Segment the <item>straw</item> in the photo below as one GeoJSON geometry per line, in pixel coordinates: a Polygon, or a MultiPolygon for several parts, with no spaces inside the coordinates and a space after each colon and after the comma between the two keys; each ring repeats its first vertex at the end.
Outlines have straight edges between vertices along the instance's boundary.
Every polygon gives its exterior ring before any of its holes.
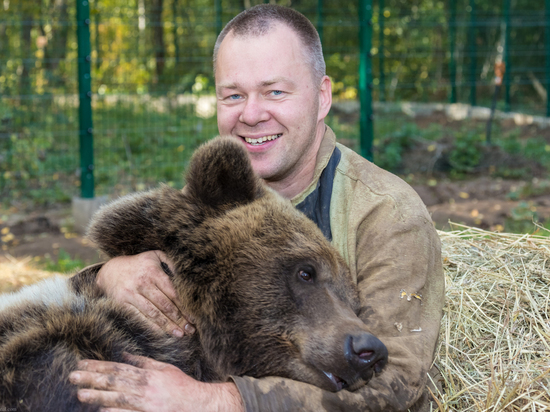
{"type": "Polygon", "coordinates": [[[16,291],[22,287],[28,285],[38,282],[38,281],[58,274],[59,273],[41,270],[34,267],[33,263],[34,259],[31,257],[17,258],[7,254],[0,256],[0,293],[7,293],[16,291]]]}
{"type": "Polygon", "coordinates": [[[451,232],[439,232],[441,240],[446,283],[446,300],[440,335],[440,341],[435,361],[444,379],[444,389],[436,393],[438,410],[453,411],[539,411],[550,410],[550,321],[548,313],[550,305],[550,237],[489,232],[481,229],[454,224],[451,232]]]}

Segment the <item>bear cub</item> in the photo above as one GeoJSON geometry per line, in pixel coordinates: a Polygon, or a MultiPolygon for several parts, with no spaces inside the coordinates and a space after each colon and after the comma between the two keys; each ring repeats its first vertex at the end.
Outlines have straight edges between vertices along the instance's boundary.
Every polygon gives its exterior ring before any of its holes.
{"type": "Polygon", "coordinates": [[[101,209],[90,225],[89,236],[107,256],[133,255],[150,250],[162,250],[176,264],[172,280],[181,301],[196,321],[196,333],[179,339],[149,329],[131,313],[103,295],[91,284],[60,280],[34,285],[34,297],[24,291],[0,311],[0,408],[15,408],[19,411],[91,411],[99,408],[79,403],[75,387],[67,381],[79,360],[86,358],[124,362],[123,352],[146,356],[174,365],[196,379],[204,381],[225,381],[231,376],[279,376],[310,383],[329,391],[354,390],[366,384],[387,363],[387,350],[383,343],[368,332],[368,328],[356,315],[359,306],[358,293],[343,260],[314,224],[286,200],[270,189],[254,173],[243,145],[227,137],[219,137],[201,146],[192,157],[187,175],[187,184],[183,191],[164,186],[154,190],[125,197],[101,209]]]}

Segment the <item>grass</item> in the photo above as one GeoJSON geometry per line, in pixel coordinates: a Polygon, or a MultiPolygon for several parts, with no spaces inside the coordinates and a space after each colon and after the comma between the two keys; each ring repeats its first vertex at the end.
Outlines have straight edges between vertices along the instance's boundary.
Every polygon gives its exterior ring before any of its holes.
{"type": "MultiPolygon", "coordinates": [[[[95,194],[114,197],[154,186],[161,182],[177,187],[184,185],[183,175],[191,155],[196,147],[217,134],[216,116],[204,118],[197,116],[194,104],[182,103],[165,96],[143,98],[135,95],[116,95],[95,99],[94,104],[94,166],[95,194]]],[[[29,210],[54,204],[70,202],[72,197],[80,195],[80,171],[76,105],[67,100],[52,98],[46,101],[29,102],[25,107],[13,105],[0,126],[0,203],[5,209],[15,205],[19,210],[29,210]]],[[[383,168],[403,175],[411,183],[410,174],[402,170],[402,160],[413,147],[423,146],[428,151],[444,147],[442,156],[447,159],[447,178],[458,180],[468,179],[481,161],[485,150],[484,141],[485,126],[483,122],[463,122],[461,126],[446,127],[436,122],[421,128],[408,117],[399,113],[382,113],[375,117],[373,149],[376,163],[383,168]]],[[[528,139],[523,138],[519,129],[507,128],[496,122],[493,126],[494,148],[550,169],[550,145],[540,136],[534,135],[528,139]]],[[[345,118],[330,114],[326,121],[340,139],[355,150],[359,150],[359,128],[357,119],[352,115],[345,118]]],[[[489,173],[494,177],[532,180],[530,167],[512,165],[504,167],[496,167],[489,173]]],[[[524,216],[513,216],[507,221],[506,231],[532,231],[532,220],[537,218],[536,214],[527,215],[529,207],[518,207],[524,216]]],[[[531,196],[548,193],[548,188],[529,185],[522,187],[521,192],[510,194],[511,199],[528,201],[531,196]]],[[[414,179],[423,179],[415,173],[414,179]]]]}
{"type": "Polygon", "coordinates": [[[74,273],[79,270],[87,266],[85,262],[77,258],[73,258],[70,254],[63,249],[59,249],[58,253],[56,258],[44,258],[39,261],[36,265],[41,269],[49,272],[68,273],[74,273]]]}
{"type": "MultiPolygon", "coordinates": [[[[183,172],[192,153],[198,145],[216,135],[216,118],[201,119],[197,117],[189,105],[174,105],[164,100],[143,103],[136,99],[129,98],[118,101],[98,102],[94,108],[94,173],[96,194],[120,194],[145,188],[161,182],[176,185],[183,185],[183,172]]],[[[52,104],[45,109],[38,104],[12,113],[13,121],[7,122],[0,132],[0,196],[4,207],[14,204],[25,205],[29,208],[70,201],[73,196],[80,194],[79,144],[75,106],[66,103],[52,104]]]]}

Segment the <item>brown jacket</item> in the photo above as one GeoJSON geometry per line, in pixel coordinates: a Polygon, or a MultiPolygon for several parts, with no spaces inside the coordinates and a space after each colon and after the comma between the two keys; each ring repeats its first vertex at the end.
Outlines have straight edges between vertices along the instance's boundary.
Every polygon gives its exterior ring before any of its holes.
{"type": "MultiPolygon", "coordinates": [[[[439,239],[424,204],[413,189],[399,178],[381,169],[335,141],[334,133],[328,127],[318,155],[314,180],[304,192],[291,201],[297,206],[318,187],[318,182],[336,147],[341,151],[341,157],[334,172],[333,188],[330,197],[330,227],[333,244],[343,256],[359,286],[362,305],[360,316],[370,328],[372,333],[381,339],[388,348],[389,362],[382,374],[374,379],[365,387],[353,392],[344,390],[337,393],[328,392],[311,385],[278,377],[256,378],[246,377],[232,377],[242,396],[247,411],[405,411],[413,405],[412,410],[424,410],[427,406],[426,380],[432,363],[444,301],[444,282],[439,239]]],[[[76,290],[85,282],[92,282],[100,266],[96,265],[82,271],[72,279],[76,290]]]]}
{"type": "Polygon", "coordinates": [[[247,411],[388,411],[423,410],[428,407],[426,390],[427,374],[431,367],[439,330],[444,300],[444,281],[439,239],[426,208],[414,190],[399,178],[367,161],[351,150],[335,142],[334,133],[328,127],[318,155],[314,181],[304,192],[292,200],[296,206],[317,188],[317,183],[336,146],[341,151],[341,158],[335,170],[330,207],[330,224],[333,244],[343,256],[359,286],[362,305],[360,316],[375,335],[386,344],[389,354],[389,363],[380,376],[375,378],[366,386],[354,392],[344,390],[337,393],[328,392],[307,384],[277,377],[257,379],[246,377],[233,377],[242,396],[247,411]]]}

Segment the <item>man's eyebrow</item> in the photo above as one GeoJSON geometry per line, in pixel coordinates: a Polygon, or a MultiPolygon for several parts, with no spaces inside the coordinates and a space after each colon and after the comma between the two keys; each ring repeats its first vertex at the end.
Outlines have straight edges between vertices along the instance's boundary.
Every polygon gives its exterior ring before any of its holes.
{"type": "Polygon", "coordinates": [[[260,86],[265,87],[270,86],[277,83],[288,83],[292,85],[296,84],[290,79],[286,77],[278,77],[276,78],[264,81],[260,83],[260,86]]]}
{"type": "Polygon", "coordinates": [[[221,84],[216,86],[216,89],[229,89],[233,90],[238,88],[238,85],[234,83],[229,83],[227,84],[221,84]]]}
{"type": "MultiPolygon", "coordinates": [[[[272,79],[266,80],[259,83],[260,88],[261,87],[268,87],[274,84],[281,83],[287,83],[291,85],[295,85],[295,82],[290,79],[286,77],[278,77],[272,79]]],[[[235,83],[227,83],[225,84],[221,84],[217,85],[216,89],[224,89],[235,90],[239,88],[239,85],[235,83]]]]}

